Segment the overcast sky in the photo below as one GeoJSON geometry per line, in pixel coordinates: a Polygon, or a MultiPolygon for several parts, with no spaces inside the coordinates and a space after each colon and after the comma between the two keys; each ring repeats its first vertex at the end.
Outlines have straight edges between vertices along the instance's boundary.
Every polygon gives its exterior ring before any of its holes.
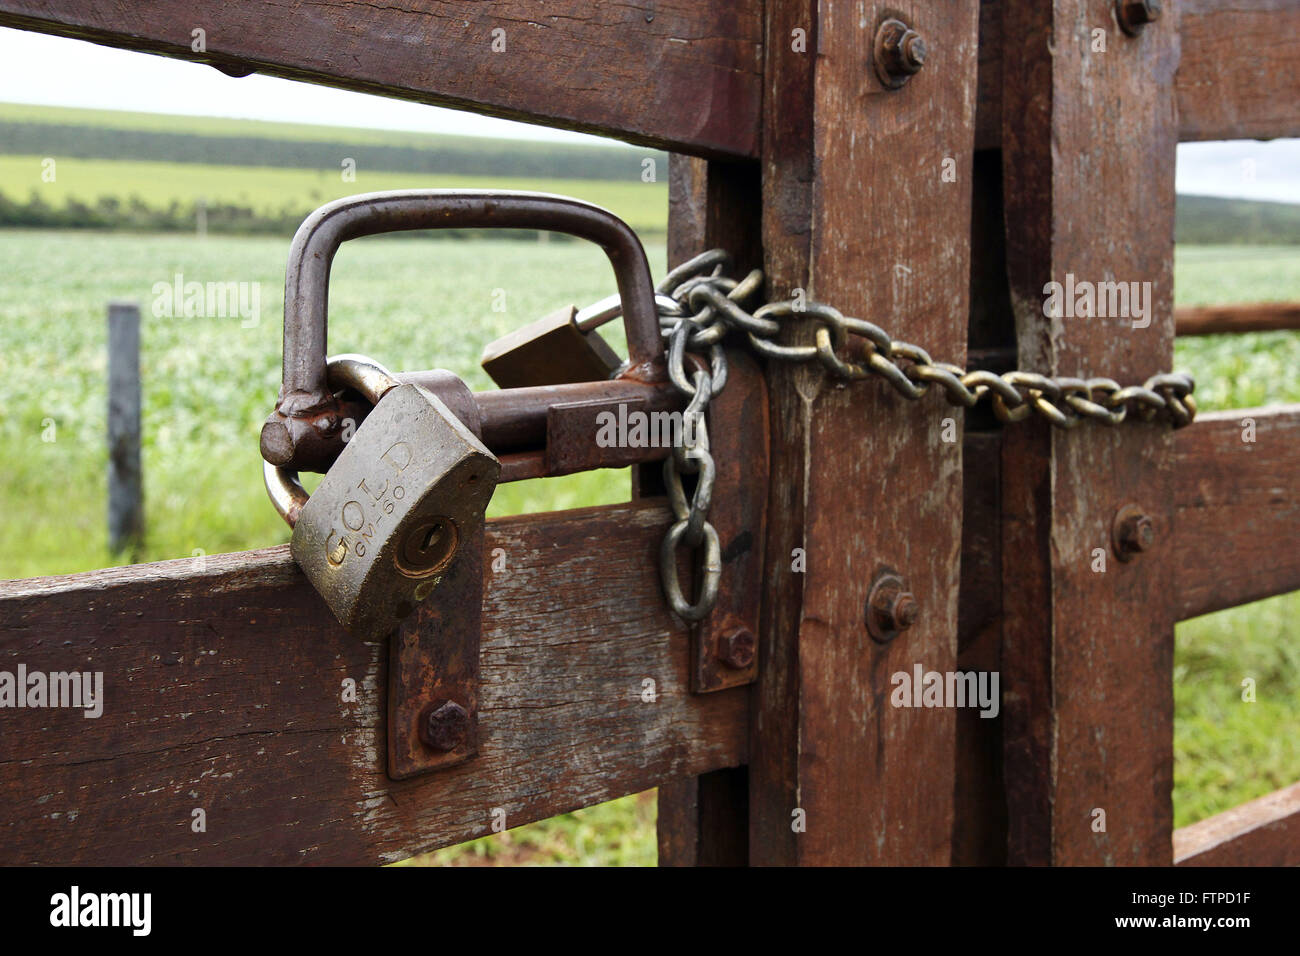
{"type": "MultiPolygon", "coordinates": [[[[117,50],[80,41],[0,28],[0,101],[302,122],[316,124],[578,142],[602,142],[595,137],[428,106],[256,75],[240,79],[229,78],[210,67],[167,58],[117,50]]],[[[1182,144],[1178,147],[1177,187],[1179,192],[1300,203],[1300,140],[1279,140],[1271,142],[1244,141],[1182,144]]]]}

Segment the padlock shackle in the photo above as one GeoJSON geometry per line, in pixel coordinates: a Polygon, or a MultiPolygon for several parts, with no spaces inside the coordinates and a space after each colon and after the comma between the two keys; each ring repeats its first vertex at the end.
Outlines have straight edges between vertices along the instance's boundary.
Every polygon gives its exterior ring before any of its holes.
{"type": "MultiPolygon", "coordinates": [[[[349,388],[357,392],[373,406],[390,390],[401,384],[383,365],[363,355],[344,353],[327,360],[326,373],[327,385],[331,393],[349,388]]],[[[296,470],[264,461],[263,466],[265,488],[276,510],[291,528],[295,526],[303,507],[310,497],[301,483],[296,470]]]]}
{"type": "MultiPolygon", "coordinates": [[[[290,463],[303,463],[298,446],[314,442],[311,433],[338,427],[329,414],[333,398],[327,383],[327,323],[329,279],[333,258],[343,241],[363,236],[410,230],[462,228],[518,228],[561,232],[597,243],[610,259],[624,312],[630,361],[618,377],[648,383],[664,380],[666,369],[649,265],[639,239],[628,225],[607,210],[573,198],[533,192],[449,190],[404,190],[363,194],[322,205],[303,222],[293,239],[286,271],[284,327],[283,381],[276,412],[289,434],[276,438],[291,445],[290,463]]],[[[284,447],[274,457],[284,461],[284,447]]]]}
{"type": "Polygon", "coordinates": [[[280,465],[279,467],[263,460],[263,471],[264,483],[268,496],[277,512],[291,528],[295,527],[301,514],[302,509],[308,501],[309,495],[299,480],[298,472],[280,465]]]}

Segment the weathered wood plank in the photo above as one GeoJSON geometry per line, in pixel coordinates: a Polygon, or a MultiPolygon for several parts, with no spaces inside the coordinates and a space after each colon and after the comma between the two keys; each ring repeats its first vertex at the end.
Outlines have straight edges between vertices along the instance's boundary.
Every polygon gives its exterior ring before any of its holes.
{"type": "MultiPolygon", "coordinates": [[[[753,692],[751,761],[748,767],[750,864],[790,864],[799,859],[798,834],[794,832],[792,814],[800,807],[799,726],[801,721],[799,679],[802,601],[805,573],[791,573],[794,550],[803,546],[808,503],[804,462],[807,423],[799,371],[776,362],[767,363],[771,428],[768,521],[764,575],[765,615],[759,637],[760,672],[753,692]]],[[[768,0],[765,6],[764,110],[762,118],[762,245],[767,297],[788,297],[796,287],[808,290],[812,228],[814,157],[812,148],[814,73],[820,33],[818,0],[768,0]]]]}
{"type": "Polygon", "coordinates": [[[1287,330],[1300,329],[1300,303],[1252,303],[1244,304],[1192,307],[1182,307],[1175,309],[1176,334],[1181,336],[1287,330]]]}
{"type": "Polygon", "coordinates": [[[1273,408],[1236,410],[1203,414],[1175,437],[1177,462],[1173,487],[1177,509],[1173,551],[1177,575],[1177,612],[1180,620],[1300,589],[1300,501],[1295,493],[1300,486],[1300,404],[1273,408]]]}
{"type": "MultiPolygon", "coordinates": [[[[841,389],[815,364],[772,374],[773,466],[767,589],[777,607],[767,624],[751,754],[751,860],[763,863],[842,864],[949,863],[951,854],[955,717],[953,709],[892,707],[893,675],[921,664],[928,670],[951,671],[955,663],[961,502],[960,415],[935,396],[909,403],[872,378],[841,389]],[[864,627],[864,608],[874,577],[884,565],[900,571],[922,607],[918,621],[890,644],[875,644],[864,627]],[[955,418],[954,442],[941,441],[942,419],[955,418]]],[[[795,286],[849,314],[863,316],[955,363],[965,360],[977,2],[911,3],[905,18],[926,39],[926,66],[900,90],[887,91],[870,68],[876,27],[896,10],[883,4],[779,3],[768,7],[768,112],[764,144],[764,231],[770,296],[787,299],[795,286]],[[791,30],[807,29],[807,52],[791,50],[791,30]]]]}
{"type": "Polygon", "coordinates": [[[205,568],[187,560],[0,585],[0,670],[104,672],[104,715],[95,720],[69,709],[0,710],[5,747],[0,772],[0,862],[14,863],[364,863],[387,861],[490,833],[498,807],[508,828],[647,788],[677,777],[740,764],[746,759],[747,697],[743,691],[690,695],[686,633],[674,625],[660,595],[656,557],[671,513],[660,501],[500,520],[489,523],[487,552],[502,548],[506,567],[485,580],[478,756],[461,766],[397,783],[384,774],[385,648],[344,634],[283,548],[206,558],[205,568]],[[195,808],[206,811],[206,833],[190,829],[195,808]],[[357,682],[356,704],[341,699],[347,680],[357,682]]]}
{"type": "MultiPolygon", "coordinates": [[[[1179,141],[1219,140],[1300,136],[1300,98],[1297,94],[1296,77],[1300,75],[1300,46],[1293,41],[1300,32],[1300,4],[1295,0],[1179,0],[1181,63],[1173,81],[1177,99],[1179,141]]],[[[1004,55],[1017,60],[1025,53],[1022,47],[1005,48],[1000,38],[1006,16],[1003,0],[981,0],[977,144],[980,149],[998,149],[1002,139],[1002,67],[1004,55]]],[[[1123,42],[1110,9],[1089,14],[1088,27],[1108,30],[1107,43],[1123,42]]],[[[1173,29],[1169,2],[1160,20],[1146,28],[1144,32],[1173,29]]]]}
{"type": "MultiPolygon", "coordinates": [[[[1172,558],[1174,436],[1168,425],[1126,422],[1123,428],[1050,429],[1044,422],[1026,422],[1006,430],[1003,454],[1003,677],[1005,774],[1010,816],[1008,862],[1024,864],[1167,864],[1172,860],[1172,659],[1176,563],[1172,558]],[[1158,533],[1157,553],[1123,564],[1110,552],[1110,526],[1119,507],[1135,501],[1150,515],[1158,533]]],[[[1177,5],[1166,4],[1160,22],[1132,39],[1113,26],[1111,0],[1004,0],[1002,7],[1002,144],[1008,268],[1021,367],[1058,375],[1105,375],[1129,384],[1171,367],[1175,113],[1172,82],[1178,65],[1177,5]],[[1137,327],[1132,316],[1076,319],[1044,315],[1044,285],[1071,275],[1086,281],[1150,282],[1150,325],[1137,327]],[[1095,24],[1110,24],[1106,54],[1092,53],[1095,24]]]]}
{"type": "Polygon", "coordinates": [[[74,0],[2,0],[0,25],[60,34],[128,48],[566,128],[609,135],[644,144],[704,154],[748,156],[756,152],[761,83],[761,3],[752,0],[705,5],[688,0],[634,0],[616,5],[564,0],[542,6],[525,0],[414,2],[381,6],[314,0],[290,4],[229,3],[218,0],[161,0],[147,4],[88,4],[74,0]],[[204,30],[204,51],[195,52],[195,29],[204,30]]]}
{"type": "MultiPolygon", "coordinates": [[[[723,247],[733,254],[735,276],[761,263],[758,171],[755,163],[723,163],[674,154],[670,159],[669,266],[674,267],[708,248],[723,247]]],[[[679,781],[659,789],[658,841],[660,866],[743,865],[748,861],[747,769],[733,768],[679,781]]],[[[761,414],[763,436],[758,442],[736,441],[734,429],[719,430],[711,420],[715,457],[722,451],[714,497],[715,511],[721,503],[719,491],[729,486],[728,496],[763,489],[760,500],[736,501],[731,504],[760,509],[766,506],[765,482],[744,477],[749,473],[762,477],[766,471],[766,414],[761,414]],[[760,460],[744,461],[747,455],[757,455],[760,460]]],[[[746,390],[755,395],[753,378],[761,374],[754,363],[733,363],[727,388],[713,407],[724,412],[729,405],[734,416],[753,406],[743,398],[746,390]]],[[[744,588],[744,565],[733,558],[724,574],[732,574],[730,589],[744,588]]],[[[720,605],[713,617],[720,617],[730,599],[720,594],[720,605]]],[[[755,541],[749,559],[761,555],[762,541],[755,541]]],[[[754,608],[762,605],[761,595],[749,594],[754,608]]],[[[724,554],[729,551],[730,543],[723,541],[724,554]]]]}
{"type": "Polygon", "coordinates": [[[1300,135],[1300,89],[1296,88],[1300,74],[1300,3],[1295,0],[1180,0],[1178,12],[1182,59],[1175,79],[1180,141],[1244,139],[1267,139],[1300,135]]]}
{"type": "MultiPolygon", "coordinates": [[[[571,0],[538,14],[520,0],[488,5],[465,0],[437,4],[423,0],[400,9],[367,7],[363,16],[331,0],[281,7],[182,0],[166,0],[132,12],[129,23],[114,10],[68,0],[0,0],[0,24],[149,52],[594,133],[701,155],[756,156],[762,127],[762,5],[755,0],[698,5],[687,0],[594,6],[571,0]],[[193,51],[195,28],[207,30],[207,51],[193,51]],[[492,51],[493,29],[505,29],[505,51],[492,51]]],[[[1300,136],[1300,102],[1294,84],[1300,53],[1288,40],[1300,31],[1300,5],[1290,0],[1184,0],[1182,19],[1183,64],[1175,78],[1182,141],[1300,136]]],[[[981,0],[977,140],[979,149],[998,149],[1001,134],[1002,0],[981,0]]],[[[1095,19],[1095,27],[1116,30],[1110,12],[1095,19]]],[[[793,41],[789,30],[774,39],[785,47],[793,41]]],[[[1168,15],[1152,29],[1169,29],[1168,15]]]]}
{"type": "Polygon", "coordinates": [[[1300,782],[1173,832],[1175,864],[1179,866],[1251,866],[1300,867],[1300,782]]]}

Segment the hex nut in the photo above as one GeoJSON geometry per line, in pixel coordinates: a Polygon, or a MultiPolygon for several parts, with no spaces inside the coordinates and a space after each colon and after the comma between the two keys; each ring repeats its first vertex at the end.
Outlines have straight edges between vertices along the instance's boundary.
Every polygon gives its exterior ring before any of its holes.
{"type": "Polygon", "coordinates": [[[744,670],[752,665],[756,654],[756,641],[754,635],[748,628],[740,627],[723,636],[719,642],[718,658],[727,667],[737,670],[744,670]]]}
{"type": "Polygon", "coordinates": [[[928,51],[924,38],[916,31],[897,19],[891,18],[885,20],[877,30],[874,47],[874,64],[877,75],[886,89],[899,89],[923,67],[928,51]]]}
{"type": "Polygon", "coordinates": [[[468,736],[469,724],[469,715],[465,708],[455,701],[440,700],[426,707],[421,713],[418,726],[418,734],[423,743],[433,749],[445,753],[456,749],[464,744],[468,736]]]}

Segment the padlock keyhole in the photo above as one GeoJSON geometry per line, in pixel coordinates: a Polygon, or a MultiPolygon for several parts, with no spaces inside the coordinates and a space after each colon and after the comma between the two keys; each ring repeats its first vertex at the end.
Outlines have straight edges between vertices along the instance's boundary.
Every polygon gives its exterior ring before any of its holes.
{"type": "Polygon", "coordinates": [[[400,572],[409,577],[424,577],[442,570],[454,556],[458,543],[458,533],[455,523],[445,516],[426,516],[418,521],[407,531],[395,553],[395,562],[400,572]]]}

